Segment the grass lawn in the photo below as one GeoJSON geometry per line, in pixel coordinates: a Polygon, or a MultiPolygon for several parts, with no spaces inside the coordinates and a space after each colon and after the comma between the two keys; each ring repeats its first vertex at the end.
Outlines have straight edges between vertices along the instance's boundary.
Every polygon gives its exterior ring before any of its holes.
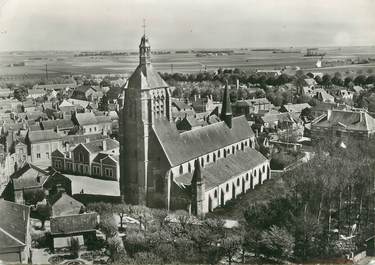
{"type": "Polygon", "coordinates": [[[238,196],[236,200],[229,201],[224,207],[218,207],[212,212],[206,215],[208,218],[213,217],[220,217],[226,219],[235,219],[239,220],[243,219],[243,212],[250,204],[257,203],[266,202],[275,197],[278,197],[284,193],[284,189],[283,188],[284,182],[280,174],[275,175],[271,175],[271,179],[266,181],[261,185],[257,185],[254,190],[248,190],[247,193],[238,196]]]}

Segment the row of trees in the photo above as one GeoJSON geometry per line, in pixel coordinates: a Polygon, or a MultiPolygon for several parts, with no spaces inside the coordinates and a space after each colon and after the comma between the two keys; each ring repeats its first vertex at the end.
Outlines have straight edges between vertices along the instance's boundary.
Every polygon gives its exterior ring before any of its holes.
{"type": "Polygon", "coordinates": [[[134,206],[123,204],[112,205],[103,203],[88,204],[89,209],[99,212],[101,217],[100,229],[106,236],[108,244],[107,249],[109,250],[112,261],[116,263],[136,264],[146,264],[182,262],[187,263],[206,263],[215,264],[224,257],[231,263],[234,257],[241,249],[243,238],[239,229],[227,230],[222,219],[206,219],[202,221],[193,218],[183,211],[177,211],[174,219],[168,217],[167,211],[158,209],[152,209],[142,206],[134,206]],[[126,231],[126,235],[120,243],[115,235],[118,228],[113,216],[116,215],[120,217],[120,231],[126,231]],[[123,221],[126,216],[132,217],[138,221],[137,224],[128,224],[124,225],[123,221]]]}
{"type": "Polygon", "coordinates": [[[282,196],[277,196],[266,204],[255,204],[248,207],[244,213],[248,235],[247,243],[250,250],[259,255],[296,261],[340,257],[352,251],[364,248],[365,239],[373,235],[374,217],[374,169],[375,147],[374,143],[361,144],[354,141],[345,149],[332,144],[334,140],[330,139],[318,145],[314,159],[303,166],[288,173],[283,177],[285,191],[282,196]]]}
{"type": "MultiPolygon", "coordinates": [[[[315,77],[315,81],[320,85],[325,86],[323,87],[329,88],[333,85],[340,86],[350,87],[354,85],[358,85],[360,86],[369,85],[371,84],[375,85],[375,75],[368,75],[370,76],[363,75],[359,75],[355,77],[348,76],[344,78],[343,78],[341,73],[337,72],[332,76],[328,74],[323,75],[323,77],[317,76],[315,77]]],[[[313,75],[308,73],[307,76],[312,77],[313,77],[313,75]]]]}

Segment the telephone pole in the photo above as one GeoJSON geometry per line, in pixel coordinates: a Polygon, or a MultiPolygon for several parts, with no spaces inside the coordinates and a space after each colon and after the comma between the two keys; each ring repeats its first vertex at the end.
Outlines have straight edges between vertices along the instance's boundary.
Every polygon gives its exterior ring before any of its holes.
{"type": "Polygon", "coordinates": [[[48,72],[47,63],[45,66],[46,78],[47,81],[48,79],[48,72]]]}

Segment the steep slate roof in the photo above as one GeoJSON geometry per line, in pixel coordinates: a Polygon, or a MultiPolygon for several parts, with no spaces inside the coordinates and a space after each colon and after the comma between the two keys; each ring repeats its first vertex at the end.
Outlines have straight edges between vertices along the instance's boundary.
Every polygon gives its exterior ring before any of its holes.
{"type": "Polygon", "coordinates": [[[109,155],[105,153],[99,153],[93,160],[92,162],[100,163],[102,159],[103,159],[109,155]]]}
{"type": "MultiPolygon", "coordinates": [[[[248,147],[245,151],[238,151],[233,155],[228,155],[227,157],[219,159],[214,163],[209,164],[203,168],[201,168],[201,174],[205,183],[206,190],[208,190],[215,187],[244,172],[248,171],[261,164],[267,161],[267,159],[261,153],[256,150],[248,147]]],[[[185,173],[175,179],[175,182],[184,184],[185,185],[190,185],[192,180],[193,174],[191,173],[185,173]]]]}
{"type": "Polygon", "coordinates": [[[190,110],[193,108],[184,102],[180,100],[176,99],[173,99],[172,97],[172,105],[174,105],[179,111],[184,110],[190,110]]]}
{"type": "Polygon", "coordinates": [[[255,99],[241,100],[236,101],[235,105],[244,106],[250,106],[262,104],[271,104],[269,100],[266,98],[253,98],[255,99]]]}
{"type": "Polygon", "coordinates": [[[286,104],[281,107],[284,108],[289,112],[300,112],[304,109],[307,108],[311,108],[311,106],[307,103],[302,103],[298,104],[286,104]]]}
{"type": "Polygon", "coordinates": [[[97,123],[96,117],[94,113],[90,112],[86,112],[84,113],[77,113],[75,118],[80,126],[95,124],[97,123]]]}
{"type": "Polygon", "coordinates": [[[30,188],[35,187],[42,187],[43,183],[47,180],[49,176],[48,173],[41,169],[29,163],[25,163],[27,164],[22,168],[11,175],[10,178],[13,183],[14,189],[17,190],[30,188]],[[38,182],[38,178],[39,176],[40,180],[38,182]]]}
{"type": "Polygon", "coordinates": [[[80,143],[85,143],[86,139],[89,139],[90,141],[94,141],[107,138],[108,137],[103,135],[100,133],[96,133],[98,134],[80,135],[68,135],[63,137],[62,140],[64,144],[67,143],[68,143],[71,145],[76,145],[80,143]]]}
{"type": "Polygon", "coordinates": [[[323,127],[342,126],[348,130],[374,132],[375,130],[375,119],[365,112],[361,111],[356,111],[336,110],[332,110],[330,115],[325,119],[315,124],[315,125],[323,127]]]}
{"type": "Polygon", "coordinates": [[[55,140],[61,140],[62,138],[62,136],[58,133],[57,133],[52,130],[46,130],[42,131],[30,131],[28,132],[28,136],[30,143],[35,143],[48,141],[55,140]]]}
{"type": "Polygon", "coordinates": [[[308,79],[304,79],[304,80],[306,84],[306,85],[310,86],[314,86],[317,85],[317,81],[316,83],[315,79],[311,78],[306,78],[308,79]]]}
{"type": "Polygon", "coordinates": [[[153,128],[156,135],[171,165],[175,166],[226,146],[254,136],[254,133],[243,115],[232,119],[232,128],[230,128],[223,122],[214,123],[195,130],[184,132],[180,134],[175,127],[175,126],[165,119],[156,119],[153,128]]]}
{"type": "Polygon", "coordinates": [[[74,123],[70,120],[63,119],[59,119],[57,120],[52,120],[42,121],[41,124],[44,130],[53,130],[57,127],[60,129],[69,129],[74,127],[74,123]]]}
{"type": "Polygon", "coordinates": [[[108,138],[106,138],[106,139],[94,141],[87,143],[81,143],[92,153],[97,153],[103,151],[111,150],[119,147],[119,142],[115,140],[108,138]],[[106,141],[106,150],[103,150],[103,141],[106,141]]]}
{"type": "Polygon", "coordinates": [[[140,64],[138,66],[130,77],[128,81],[128,88],[143,89],[163,88],[168,86],[165,82],[155,70],[151,64],[140,64]]]}
{"type": "Polygon", "coordinates": [[[61,193],[56,199],[55,197],[52,203],[52,214],[54,217],[59,216],[61,216],[79,214],[81,209],[84,205],[67,194],[65,193],[61,193]]]}
{"type": "Polygon", "coordinates": [[[78,214],[74,215],[62,216],[52,217],[50,221],[51,231],[51,235],[62,234],[69,234],[87,232],[91,231],[95,231],[96,226],[97,222],[97,213],[86,213],[82,214],[78,214]]]}
{"type": "Polygon", "coordinates": [[[28,206],[6,201],[0,198],[0,211],[1,215],[0,222],[0,250],[4,247],[21,247],[26,245],[26,240],[28,231],[30,209],[28,206]]]}
{"type": "Polygon", "coordinates": [[[112,121],[110,117],[109,116],[105,116],[101,115],[103,116],[96,116],[97,123],[111,123],[112,121]]]}

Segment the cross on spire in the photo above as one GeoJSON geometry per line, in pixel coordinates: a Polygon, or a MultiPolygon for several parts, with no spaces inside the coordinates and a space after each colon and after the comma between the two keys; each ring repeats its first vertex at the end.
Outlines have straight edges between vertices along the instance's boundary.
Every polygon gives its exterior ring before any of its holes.
{"type": "Polygon", "coordinates": [[[143,19],[143,25],[142,26],[144,31],[144,35],[145,37],[146,27],[146,21],[147,20],[143,19]]]}

